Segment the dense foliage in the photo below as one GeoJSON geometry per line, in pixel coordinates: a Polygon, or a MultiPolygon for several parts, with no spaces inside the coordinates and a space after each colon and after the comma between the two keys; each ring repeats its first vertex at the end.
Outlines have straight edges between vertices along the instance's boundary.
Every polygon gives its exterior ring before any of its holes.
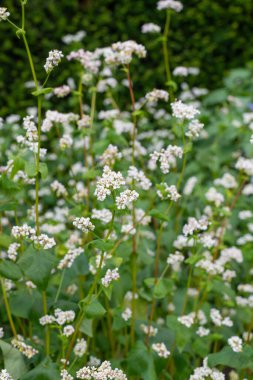
{"type": "MultiPolygon", "coordinates": [[[[79,1],[75,0],[47,1],[33,0],[30,5],[30,10],[27,16],[27,23],[30,43],[37,63],[46,58],[47,52],[57,46],[64,51],[65,47],[61,40],[63,35],[81,30],[87,31],[87,37],[84,41],[86,49],[93,49],[99,46],[108,46],[112,43],[119,40],[133,39],[146,45],[149,49],[149,58],[145,65],[145,72],[140,72],[143,78],[144,83],[149,83],[151,87],[163,84],[163,67],[158,57],[159,43],[152,42],[145,36],[141,36],[140,29],[141,25],[150,20],[161,25],[163,18],[159,11],[154,10],[155,0],[93,0],[79,1]],[[157,70],[154,78],[153,74],[153,68],[157,70]]],[[[253,9],[253,4],[251,0],[184,0],[184,14],[180,14],[172,20],[173,32],[170,36],[170,45],[173,53],[172,67],[185,64],[200,67],[199,85],[213,89],[220,86],[223,76],[227,74],[229,69],[251,64],[253,60],[253,50],[251,42],[253,9]]],[[[0,114],[7,115],[10,111],[14,113],[17,102],[22,110],[29,105],[29,94],[23,89],[23,83],[30,78],[25,54],[16,36],[9,33],[8,25],[2,25],[1,30],[2,41],[0,55],[1,64],[0,69],[0,114]]],[[[13,18],[17,21],[20,17],[18,11],[19,2],[15,0],[3,1],[13,14],[13,18]]],[[[64,67],[55,79],[63,82],[69,74],[69,69],[64,67]]]]}
{"type": "MultiPolygon", "coordinates": [[[[26,62],[27,68],[20,72],[19,79],[23,86],[16,96],[8,96],[8,103],[16,107],[5,117],[0,119],[0,189],[1,234],[0,239],[0,380],[203,380],[251,380],[253,375],[253,301],[252,268],[253,214],[252,209],[253,183],[253,134],[252,72],[251,67],[231,70],[218,90],[209,91],[197,85],[202,75],[190,59],[183,66],[172,53],[169,42],[175,25],[189,16],[179,1],[158,0],[160,24],[144,25],[140,36],[140,25],[153,20],[156,4],[143,12],[142,2],[137,2],[135,11],[129,5],[128,16],[138,10],[143,20],[135,19],[123,31],[117,20],[127,19],[119,6],[111,2],[118,10],[113,35],[105,36],[106,29],[97,29],[96,22],[91,27],[101,36],[96,40],[76,32],[75,24],[63,22],[60,29],[49,23],[49,16],[39,25],[47,31],[38,45],[33,31],[45,9],[56,9],[54,3],[34,7],[37,2],[21,0],[22,18],[19,7],[0,8],[0,28],[16,35],[17,56],[23,57],[22,63],[10,61],[14,69],[26,62]],[[51,36],[53,29],[59,43],[52,46],[44,36],[51,36]],[[150,69],[149,55],[153,55],[160,64],[150,69]],[[108,46],[118,35],[125,41],[108,46]],[[64,54],[59,50],[63,36],[65,41],[64,54]],[[40,50],[49,48],[42,62],[40,50]],[[95,49],[87,52],[86,42],[95,49]],[[137,35],[137,42],[126,39],[137,35]],[[106,46],[98,45],[100,38],[106,46]]],[[[69,18],[81,18],[77,6],[68,8],[69,18]]],[[[179,38],[180,50],[187,55],[187,43],[179,38]]],[[[107,18],[109,7],[101,5],[100,14],[107,18]]],[[[7,37],[4,42],[5,51],[11,48],[7,37]]],[[[0,64],[3,71],[11,64],[7,61],[0,64]]]]}

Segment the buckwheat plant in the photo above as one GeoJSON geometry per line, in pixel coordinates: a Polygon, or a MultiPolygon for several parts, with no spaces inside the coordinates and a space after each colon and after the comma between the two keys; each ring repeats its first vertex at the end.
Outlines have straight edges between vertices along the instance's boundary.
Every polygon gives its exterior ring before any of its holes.
{"type": "Polygon", "coordinates": [[[215,100],[215,93],[188,84],[189,75],[197,82],[198,68],[189,66],[173,67],[169,47],[170,25],[175,17],[183,17],[183,3],[172,0],[159,0],[153,11],[165,18],[165,27],[147,20],[141,27],[140,41],[121,41],[91,51],[85,50],[83,39],[93,38],[82,31],[61,37],[65,46],[55,46],[36,68],[29,42],[30,31],[26,29],[26,13],[29,9],[29,0],[20,0],[20,23],[15,25],[7,4],[0,9],[0,21],[7,23],[23,44],[33,84],[30,108],[25,110],[17,108],[17,114],[0,119],[1,138],[0,259],[1,302],[0,341],[0,380],[36,379],[73,380],[152,380],[253,379],[253,358],[252,335],[253,324],[252,245],[253,240],[252,183],[253,169],[252,146],[253,115],[249,101],[252,92],[247,86],[241,89],[228,77],[227,96],[215,100]],[[156,57],[164,64],[164,85],[154,88],[136,73],[136,65],[145,72],[145,62],[149,57],[147,38],[162,43],[162,58],[158,48],[156,57]],[[65,83],[57,83],[56,88],[48,87],[52,75],[60,71],[63,59],[75,74],[65,83]],[[52,104],[59,104],[60,113],[52,104]]]}

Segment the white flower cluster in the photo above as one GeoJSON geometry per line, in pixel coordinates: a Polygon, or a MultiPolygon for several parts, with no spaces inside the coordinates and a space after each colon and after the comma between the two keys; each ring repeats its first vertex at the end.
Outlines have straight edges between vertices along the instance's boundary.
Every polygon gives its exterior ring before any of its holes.
{"type": "Polygon", "coordinates": [[[62,125],[67,125],[72,122],[76,122],[79,118],[80,117],[76,114],[72,113],[61,113],[57,111],[53,111],[49,110],[46,113],[46,117],[43,121],[42,126],[41,128],[43,132],[49,132],[55,123],[64,124],[62,125]]]}
{"type": "Polygon", "coordinates": [[[10,16],[10,12],[6,9],[8,8],[0,7],[0,22],[1,20],[5,20],[10,16]]]}
{"type": "Polygon", "coordinates": [[[139,185],[141,189],[145,190],[149,190],[152,185],[151,181],[147,178],[142,170],[138,170],[136,167],[132,166],[130,166],[128,170],[128,174],[127,181],[129,183],[131,183],[133,180],[135,184],[139,185]]]}
{"type": "Polygon", "coordinates": [[[59,143],[61,149],[64,150],[67,148],[69,148],[73,145],[73,141],[72,137],[68,134],[65,134],[60,138],[59,143]]]}
{"type": "Polygon", "coordinates": [[[87,349],[87,343],[85,339],[83,338],[79,339],[77,339],[77,342],[74,347],[74,352],[75,356],[79,357],[83,357],[83,356],[85,353],[87,349]]]}
{"type": "Polygon", "coordinates": [[[98,113],[98,119],[101,120],[110,120],[115,118],[119,115],[120,111],[117,109],[113,109],[109,110],[103,110],[98,113]]]}
{"type": "Polygon", "coordinates": [[[253,159],[249,159],[242,157],[240,157],[236,163],[235,168],[238,170],[243,172],[249,176],[253,176],[253,159]]]}
{"type": "Polygon", "coordinates": [[[59,269],[70,268],[73,264],[75,259],[82,253],[83,253],[83,249],[81,248],[72,248],[74,249],[70,249],[59,263],[57,267],[59,269]]]}
{"type": "Polygon", "coordinates": [[[54,68],[54,67],[58,66],[61,61],[61,60],[64,56],[62,52],[58,50],[53,50],[49,52],[49,55],[44,66],[44,68],[47,74],[49,74],[54,68]]]}
{"type": "Polygon", "coordinates": [[[113,44],[110,50],[107,51],[105,56],[105,60],[107,64],[120,65],[128,65],[132,60],[134,54],[140,58],[145,58],[147,53],[145,47],[142,45],[135,42],[136,41],[128,40],[130,41],[118,42],[113,44]]]}
{"type": "Polygon", "coordinates": [[[71,90],[71,88],[67,85],[62,85],[62,86],[54,88],[53,92],[55,96],[59,97],[57,98],[61,98],[65,97],[70,94],[71,90]]]}
{"type": "Polygon", "coordinates": [[[37,236],[36,237],[36,232],[34,228],[31,227],[26,224],[22,225],[24,226],[13,226],[12,231],[12,235],[16,238],[24,238],[32,241],[41,248],[46,249],[50,249],[57,244],[54,239],[55,238],[51,238],[45,234],[41,234],[37,236]]]}
{"type": "Polygon", "coordinates": [[[37,142],[38,140],[38,133],[37,128],[33,120],[35,118],[32,116],[27,116],[23,118],[23,126],[26,131],[26,137],[29,142],[37,142]]]}
{"type": "Polygon", "coordinates": [[[209,368],[207,362],[207,357],[203,362],[203,366],[195,369],[193,375],[190,376],[189,380],[202,380],[206,379],[217,380],[225,380],[225,375],[221,373],[221,372],[214,368],[209,368]]]}
{"type": "Polygon", "coordinates": [[[91,117],[88,115],[83,115],[81,119],[77,121],[78,128],[80,129],[85,128],[90,126],[91,122],[91,117]]]}
{"type": "Polygon", "coordinates": [[[63,37],[62,36],[62,41],[66,44],[70,44],[74,42],[79,42],[86,36],[86,32],[84,31],[79,31],[75,34],[68,34],[63,37]]]}
{"type": "Polygon", "coordinates": [[[226,326],[231,327],[233,326],[233,322],[232,321],[229,317],[225,317],[223,318],[219,310],[214,308],[212,308],[210,312],[210,317],[215,326],[226,326]]]}
{"type": "Polygon", "coordinates": [[[151,325],[147,326],[148,325],[141,324],[140,327],[143,332],[148,336],[156,336],[156,335],[158,331],[159,330],[151,325]]]}
{"type": "Polygon", "coordinates": [[[93,219],[97,219],[106,224],[110,222],[112,218],[112,214],[110,210],[106,209],[97,210],[99,209],[93,209],[92,212],[91,218],[93,219]]]}
{"type": "Polygon", "coordinates": [[[237,336],[232,336],[232,337],[228,339],[228,343],[234,352],[242,352],[243,349],[242,344],[242,339],[237,336]]]}
{"type": "Polygon", "coordinates": [[[23,337],[21,335],[17,335],[17,337],[16,337],[11,340],[11,344],[16,348],[28,358],[30,359],[31,358],[39,352],[34,348],[31,346],[26,344],[23,337]]]}
{"type": "Polygon", "coordinates": [[[168,92],[163,90],[157,89],[153,89],[153,90],[145,95],[145,99],[149,102],[153,102],[155,103],[159,101],[157,100],[162,100],[166,102],[168,101],[169,97],[169,96],[168,92]]]}
{"type": "Polygon", "coordinates": [[[156,151],[150,155],[151,159],[151,163],[152,168],[156,168],[156,164],[159,160],[162,173],[166,174],[169,173],[171,167],[175,167],[176,165],[176,159],[177,157],[181,159],[183,155],[183,150],[182,148],[175,145],[170,145],[165,149],[163,149],[159,152],[156,151]]]}
{"type": "Polygon", "coordinates": [[[123,312],[121,315],[124,320],[127,321],[132,317],[132,311],[128,306],[123,312]]]}
{"type": "Polygon", "coordinates": [[[180,263],[184,261],[184,257],[182,253],[180,251],[176,251],[175,254],[170,254],[167,259],[167,264],[170,265],[174,265],[180,263]]]}
{"type": "Polygon", "coordinates": [[[108,287],[112,281],[115,281],[119,279],[120,277],[119,273],[118,272],[118,268],[116,268],[112,270],[109,269],[107,270],[105,275],[102,279],[101,282],[104,287],[108,287]]]}
{"type": "Polygon", "coordinates": [[[8,248],[7,255],[8,258],[13,261],[17,261],[16,260],[18,253],[18,249],[19,249],[21,245],[18,243],[11,243],[8,248]]]}
{"type": "Polygon", "coordinates": [[[120,193],[120,195],[116,197],[116,205],[118,209],[125,209],[130,206],[132,202],[136,201],[138,199],[139,195],[135,190],[130,190],[128,189],[120,193]]]}
{"type": "Polygon", "coordinates": [[[169,9],[173,10],[177,12],[181,12],[183,8],[183,4],[179,1],[173,0],[159,0],[157,4],[157,9],[160,10],[169,9]]]}
{"type": "Polygon", "coordinates": [[[63,335],[67,337],[68,337],[72,335],[73,335],[73,334],[75,330],[73,326],[71,325],[66,325],[65,327],[64,325],[63,331],[63,335]]]}
{"type": "Polygon", "coordinates": [[[118,151],[118,147],[111,144],[110,144],[103,153],[100,159],[102,165],[106,165],[111,166],[115,164],[116,159],[120,159],[122,156],[122,154],[118,151]]]}
{"type": "Polygon", "coordinates": [[[193,217],[189,217],[187,222],[188,223],[184,225],[183,230],[183,234],[186,236],[192,235],[195,231],[199,230],[204,231],[202,230],[207,230],[209,223],[206,217],[207,216],[203,216],[198,220],[193,217]]]}
{"type": "Polygon", "coordinates": [[[193,176],[191,177],[187,180],[187,181],[183,190],[183,194],[186,195],[191,195],[198,181],[197,177],[193,176]]]}
{"type": "Polygon", "coordinates": [[[170,351],[169,351],[164,343],[153,343],[152,345],[152,349],[157,353],[159,357],[166,358],[168,358],[170,354],[170,351]]]}
{"type": "Polygon", "coordinates": [[[177,66],[173,71],[173,75],[176,76],[181,76],[185,77],[189,75],[198,75],[199,73],[199,69],[195,67],[191,67],[177,66]]]}
{"type": "Polygon", "coordinates": [[[74,380],[74,378],[66,371],[68,370],[63,369],[65,370],[61,370],[60,376],[61,374],[61,380],[74,380]]]}
{"type": "Polygon", "coordinates": [[[169,186],[165,183],[161,183],[159,186],[160,188],[157,192],[158,195],[162,200],[169,199],[172,201],[177,202],[178,200],[181,196],[177,191],[176,186],[174,185],[169,186]]]}
{"type": "Polygon", "coordinates": [[[127,378],[123,371],[117,368],[112,370],[110,362],[106,361],[104,361],[98,368],[94,367],[84,367],[78,371],[77,371],[76,375],[78,379],[83,379],[87,380],[91,379],[118,380],[127,380],[127,378]]]}
{"type": "Polygon", "coordinates": [[[161,31],[161,27],[159,25],[152,23],[145,23],[147,24],[143,24],[141,28],[141,32],[145,34],[148,33],[160,33],[161,31]]]}
{"type": "Polygon", "coordinates": [[[224,201],[224,196],[213,187],[211,187],[205,195],[206,199],[210,202],[213,202],[217,208],[218,207],[221,206],[221,205],[224,201]]]}
{"type": "Polygon", "coordinates": [[[189,120],[194,119],[195,116],[201,112],[195,108],[191,105],[184,104],[181,100],[177,100],[179,101],[174,102],[171,104],[173,116],[181,120],[189,120]]]}
{"type": "Polygon", "coordinates": [[[66,197],[67,195],[68,194],[66,189],[64,185],[59,182],[58,180],[54,180],[51,184],[50,186],[53,191],[55,192],[57,197],[66,197]]]}
{"type": "MultiPolygon", "coordinates": [[[[6,369],[2,369],[0,372],[0,380],[13,380],[13,379],[7,371],[6,369]]],[[[1,9],[0,7],[0,11],[1,13],[1,9]]],[[[0,19],[1,21],[1,17],[0,15],[0,19]]]]}
{"type": "Polygon", "coordinates": [[[73,322],[75,318],[75,312],[71,310],[64,311],[58,308],[54,310],[54,315],[46,315],[40,318],[39,321],[42,326],[46,326],[44,325],[55,323],[61,326],[67,323],[73,322]]]}
{"type": "Polygon", "coordinates": [[[226,173],[220,178],[215,179],[214,184],[217,186],[221,186],[227,189],[233,189],[237,187],[238,185],[234,177],[229,173],[226,173]]]}
{"type": "Polygon", "coordinates": [[[80,62],[80,63],[87,72],[93,74],[97,74],[99,70],[99,68],[101,64],[99,57],[100,53],[99,55],[98,49],[93,52],[84,50],[85,49],[80,49],[76,51],[72,51],[67,57],[68,60],[76,60],[80,62]]]}
{"type": "Polygon", "coordinates": [[[91,223],[90,218],[79,217],[81,218],[76,217],[73,222],[73,225],[80,230],[84,232],[86,232],[93,231],[95,228],[95,226],[91,223]]]}
{"type": "Polygon", "coordinates": [[[199,122],[200,121],[195,119],[191,121],[188,126],[188,130],[185,135],[191,139],[195,139],[199,137],[202,130],[203,130],[204,124],[199,122]]]}
{"type": "Polygon", "coordinates": [[[98,179],[97,184],[95,191],[95,195],[99,201],[103,201],[106,199],[107,195],[110,195],[112,190],[118,189],[119,188],[126,183],[121,173],[119,172],[112,171],[108,166],[104,166],[102,177],[98,179]]]}

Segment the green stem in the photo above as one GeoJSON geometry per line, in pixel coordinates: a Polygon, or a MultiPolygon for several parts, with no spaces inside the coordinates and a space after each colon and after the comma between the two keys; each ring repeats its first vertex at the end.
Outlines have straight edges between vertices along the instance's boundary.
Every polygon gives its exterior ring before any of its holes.
{"type": "MultiPolygon", "coordinates": [[[[49,325],[46,325],[45,336],[45,350],[46,356],[49,356],[50,354],[50,329],[49,325]]],[[[43,311],[44,315],[47,315],[48,311],[47,306],[47,300],[46,293],[44,290],[42,293],[43,307],[43,311]]]]}
{"type": "Polygon", "coordinates": [[[1,285],[3,297],[6,310],[8,318],[13,335],[16,337],[17,335],[16,329],[13,321],[9,304],[6,291],[4,284],[4,282],[2,278],[1,281],[1,285]]]}
{"type": "Polygon", "coordinates": [[[64,269],[61,274],[60,282],[59,285],[56,296],[54,302],[56,303],[58,300],[61,290],[65,274],[66,270],[67,269],[64,269]]]}
{"type": "Polygon", "coordinates": [[[163,52],[165,69],[167,82],[168,88],[169,88],[170,102],[173,102],[175,98],[174,99],[174,94],[173,89],[171,84],[172,78],[170,66],[169,54],[168,43],[168,39],[170,24],[171,16],[171,12],[168,10],[167,9],[166,16],[166,21],[163,36],[163,52]]]}

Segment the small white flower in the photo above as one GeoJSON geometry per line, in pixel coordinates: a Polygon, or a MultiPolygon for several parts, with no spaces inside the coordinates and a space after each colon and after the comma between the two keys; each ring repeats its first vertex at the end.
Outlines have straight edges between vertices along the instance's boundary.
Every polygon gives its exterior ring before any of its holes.
{"type": "Polygon", "coordinates": [[[124,320],[127,321],[132,317],[132,312],[130,308],[128,306],[123,312],[121,315],[124,320]]]}
{"type": "Polygon", "coordinates": [[[120,277],[119,273],[118,272],[118,268],[116,268],[112,270],[108,269],[105,275],[102,279],[101,282],[104,287],[108,287],[112,281],[115,281],[119,279],[120,277]]]}
{"type": "Polygon", "coordinates": [[[234,352],[241,352],[243,348],[242,345],[242,339],[237,336],[232,336],[232,337],[228,339],[228,343],[234,352]]]}
{"type": "Polygon", "coordinates": [[[191,105],[187,105],[181,102],[183,101],[179,100],[171,104],[172,109],[172,113],[174,117],[184,120],[185,119],[189,120],[193,119],[196,115],[200,113],[200,111],[195,108],[191,105]]]}
{"type": "Polygon", "coordinates": [[[71,336],[74,332],[75,330],[73,326],[71,325],[66,325],[63,329],[63,335],[67,337],[71,336]]]}
{"type": "Polygon", "coordinates": [[[169,9],[173,10],[177,12],[181,12],[182,8],[183,10],[183,5],[180,1],[172,0],[159,0],[157,4],[157,9],[160,10],[169,9]]]}
{"type": "Polygon", "coordinates": [[[75,227],[84,232],[94,231],[95,227],[90,221],[90,218],[86,218],[82,217],[78,218],[78,217],[74,219],[73,224],[75,227]]]}
{"type": "Polygon", "coordinates": [[[7,8],[0,7],[0,21],[2,20],[6,20],[10,15],[10,13],[7,9],[7,8]]]}
{"type": "Polygon", "coordinates": [[[48,75],[54,68],[54,67],[58,66],[61,61],[61,60],[64,56],[62,52],[58,50],[53,50],[49,52],[49,55],[44,66],[45,70],[47,73],[48,75]]]}
{"type": "Polygon", "coordinates": [[[163,343],[154,343],[153,345],[152,343],[152,348],[158,355],[160,357],[164,358],[168,358],[170,354],[170,353],[169,349],[168,351],[166,345],[163,343]]]}
{"type": "Polygon", "coordinates": [[[143,25],[142,24],[141,31],[141,32],[145,34],[148,33],[160,33],[161,29],[162,28],[158,25],[153,23],[147,23],[143,25]]]}

